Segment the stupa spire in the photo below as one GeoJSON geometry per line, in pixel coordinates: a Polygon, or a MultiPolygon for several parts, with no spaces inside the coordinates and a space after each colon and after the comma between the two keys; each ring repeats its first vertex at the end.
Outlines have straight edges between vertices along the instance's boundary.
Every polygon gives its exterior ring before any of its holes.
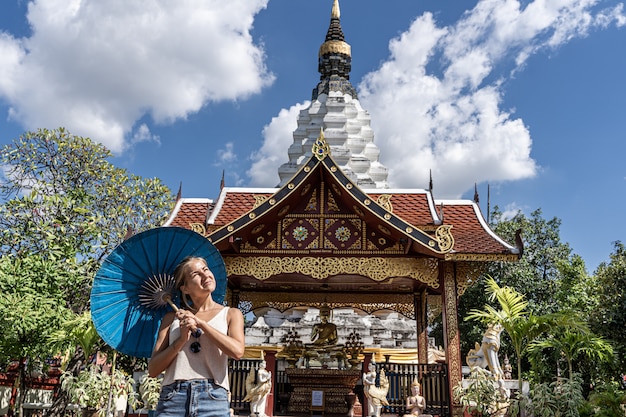
{"type": "Polygon", "coordinates": [[[351,68],[351,46],[345,40],[340,21],[340,13],[339,0],[333,0],[330,23],[324,42],[320,47],[318,55],[318,70],[320,73],[320,82],[313,91],[312,99],[315,100],[319,94],[328,93],[331,91],[339,91],[350,94],[353,98],[357,97],[356,91],[349,81],[351,68]]]}
{"type": "Polygon", "coordinates": [[[301,166],[317,151],[316,144],[320,134],[324,137],[329,153],[342,172],[359,186],[365,189],[388,188],[387,179],[388,170],[379,161],[380,151],[373,141],[374,137],[369,114],[359,103],[357,94],[349,79],[351,68],[351,47],[345,40],[340,21],[340,13],[339,0],[333,0],[329,27],[324,40],[319,49],[318,58],[318,69],[321,79],[313,90],[311,105],[300,112],[297,122],[298,127],[293,133],[294,142],[288,149],[289,161],[281,165],[278,170],[280,181],[279,186],[283,185],[293,177],[301,166]]]}

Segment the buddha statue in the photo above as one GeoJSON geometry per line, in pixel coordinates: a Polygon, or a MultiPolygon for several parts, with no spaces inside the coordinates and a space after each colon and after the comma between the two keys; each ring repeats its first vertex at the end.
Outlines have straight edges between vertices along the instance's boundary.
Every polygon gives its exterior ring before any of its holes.
{"type": "Polygon", "coordinates": [[[343,350],[343,345],[338,344],[338,339],[337,326],[329,321],[330,313],[330,308],[324,304],[320,309],[320,322],[314,325],[311,334],[311,343],[305,344],[305,348],[304,357],[307,368],[310,363],[310,359],[315,359],[319,360],[323,367],[327,367],[328,362],[336,358],[339,368],[344,368],[346,365],[346,356],[343,350]]]}

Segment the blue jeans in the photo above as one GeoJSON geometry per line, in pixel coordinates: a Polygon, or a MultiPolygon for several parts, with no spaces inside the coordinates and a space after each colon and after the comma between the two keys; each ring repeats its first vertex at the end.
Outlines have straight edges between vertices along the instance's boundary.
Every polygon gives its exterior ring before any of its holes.
{"type": "Polygon", "coordinates": [[[211,380],[201,379],[203,380],[178,381],[163,387],[162,387],[156,413],[158,417],[230,417],[230,405],[228,397],[228,392],[222,387],[216,384],[211,380]]]}

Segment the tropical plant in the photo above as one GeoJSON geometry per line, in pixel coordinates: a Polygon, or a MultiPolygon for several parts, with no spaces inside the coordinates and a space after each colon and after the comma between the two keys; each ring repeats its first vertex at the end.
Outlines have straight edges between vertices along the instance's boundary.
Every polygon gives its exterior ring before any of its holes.
{"type": "Polygon", "coordinates": [[[48,340],[51,351],[58,352],[63,352],[65,358],[70,357],[74,352],[77,346],[80,346],[84,361],[88,360],[102,341],[96,330],[92,320],[90,311],[86,311],[80,315],[74,315],[65,321],[49,335],[48,340]]]}
{"type": "Polygon", "coordinates": [[[567,328],[561,329],[556,329],[545,339],[533,341],[528,347],[528,351],[532,352],[550,348],[556,350],[567,362],[569,378],[572,378],[574,373],[573,366],[573,361],[580,357],[584,356],[588,359],[600,362],[609,362],[613,360],[613,350],[611,344],[601,338],[580,327],[574,329],[567,328]]]}
{"type": "Polygon", "coordinates": [[[151,377],[146,373],[140,378],[139,392],[143,408],[150,410],[156,410],[160,394],[161,384],[161,379],[151,377]]]}
{"type": "Polygon", "coordinates": [[[527,410],[535,417],[579,417],[579,408],[584,404],[584,398],[582,392],[582,380],[579,375],[574,374],[572,378],[558,378],[554,381],[549,383],[543,383],[534,385],[530,392],[530,397],[531,401],[526,405],[527,410]]]}
{"type": "Polygon", "coordinates": [[[591,411],[590,416],[601,417],[607,417],[622,416],[626,413],[624,409],[626,405],[626,392],[620,389],[617,383],[607,383],[596,387],[591,394],[588,401],[591,411]]]}
{"type": "Polygon", "coordinates": [[[479,367],[475,367],[471,369],[469,377],[458,383],[453,389],[453,394],[456,401],[461,404],[465,411],[473,417],[486,417],[503,415],[509,406],[509,402],[508,393],[498,385],[489,371],[479,367]]]}
{"type": "Polygon", "coordinates": [[[129,376],[119,370],[112,370],[111,374],[103,373],[99,366],[93,364],[84,369],[76,376],[69,372],[64,372],[61,377],[61,389],[68,393],[70,401],[82,408],[97,411],[99,416],[105,416],[110,406],[110,398],[116,398],[119,396],[128,396],[132,400],[134,391],[134,380],[129,376]]]}
{"type": "Polygon", "coordinates": [[[542,320],[530,313],[527,308],[528,304],[524,296],[512,288],[508,287],[500,287],[493,278],[488,278],[486,282],[489,301],[498,301],[499,309],[490,305],[485,305],[483,310],[473,309],[465,318],[465,320],[477,320],[486,325],[497,323],[501,325],[511,340],[511,344],[515,351],[517,363],[517,369],[519,384],[519,391],[522,392],[521,360],[529,340],[533,338],[544,330],[544,326],[542,320]]]}

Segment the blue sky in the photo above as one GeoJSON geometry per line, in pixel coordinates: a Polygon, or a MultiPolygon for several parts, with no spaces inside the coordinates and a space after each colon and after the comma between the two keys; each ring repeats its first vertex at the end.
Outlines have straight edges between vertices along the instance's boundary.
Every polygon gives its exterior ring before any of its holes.
{"type": "MultiPolygon", "coordinates": [[[[527,214],[540,207],[545,218],[561,218],[561,237],[584,259],[590,272],[609,257],[615,240],[625,240],[626,222],[621,218],[626,200],[626,116],[626,13],[621,2],[610,0],[447,0],[340,0],[341,22],[347,42],[352,46],[352,83],[358,89],[361,105],[370,112],[382,163],[390,169],[389,181],[394,188],[426,188],[432,170],[435,198],[471,198],[477,182],[483,213],[487,208],[487,187],[490,183],[491,207],[498,206],[505,212],[520,210],[527,214]]],[[[227,186],[272,187],[278,183],[277,167],[286,162],[298,111],[308,104],[318,80],[317,54],[329,24],[332,0],[198,0],[129,2],[125,0],[1,0],[0,5],[0,145],[11,142],[27,129],[66,127],[70,132],[104,143],[117,155],[111,162],[144,177],[160,177],[175,193],[182,182],[182,196],[217,198],[223,170],[227,186]]]]}

